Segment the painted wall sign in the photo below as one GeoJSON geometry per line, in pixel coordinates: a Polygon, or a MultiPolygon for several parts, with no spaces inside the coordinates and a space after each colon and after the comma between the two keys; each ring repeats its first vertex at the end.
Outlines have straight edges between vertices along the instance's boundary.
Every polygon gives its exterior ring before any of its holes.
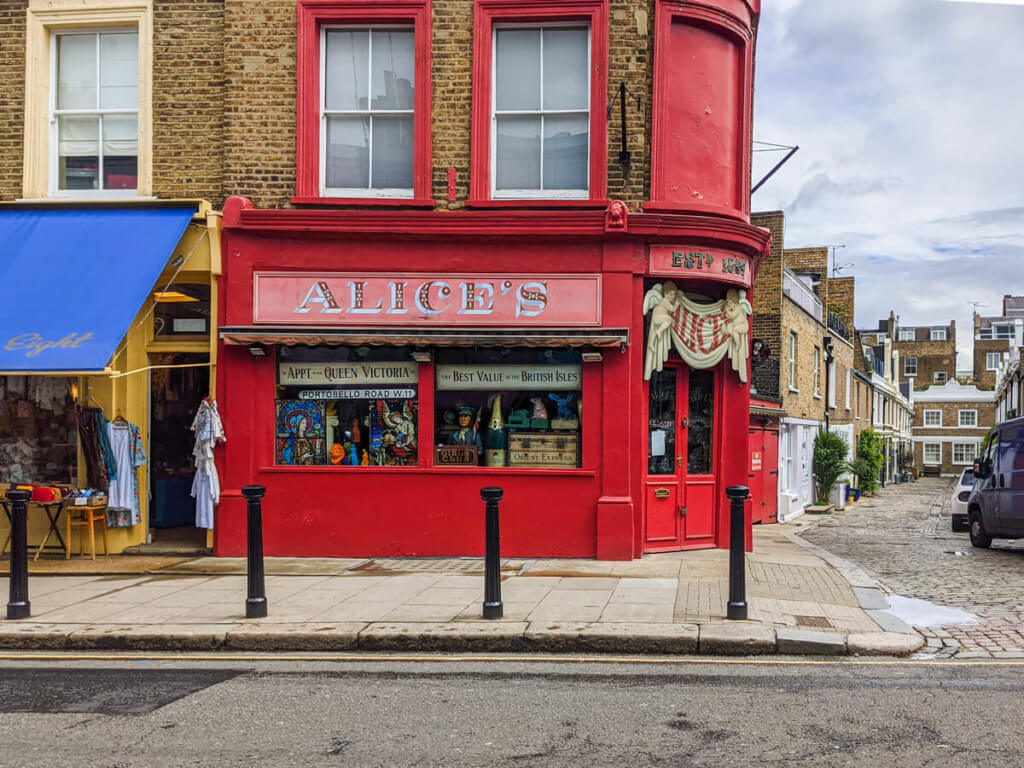
{"type": "Polygon", "coordinates": [[[751,263],[749,258],[739,254],[728,252],[657,245],[651,245],[649,249],[649,273],[658,275],[696,277],[711,277],[721,281],[734,283],[749,287],[752,283],[751,263]]]}
{"type": "Polygon", "coordinates": [[[690,300],[670,281],[654,285],[645,295],[643,306],[644,315],[651,313],[650,327],[644,372],[644,378],[649,380],[652,372],[662,370],[671,349],[675,349],[682,359],[692,367],[702,369],[711,368],[728,355],[742,382],[747,382],[751,304],[746,300],[746,290],[730,289],[723,300],[708,304],[699,304],[690,300]]]}
{"type": "Polygon", "coordinates": [[[388,388],[355,388],[353,389],[327,389],[305,390],[300,391],[298,396],[300,400],[355,400],[368,399],[372,400],[381,399],[408,399],[415,398],[416,394],[415,390],[407,388],[402,389],[388,388]]]}
{"type": "Polygon", "coordinates": [[[418,368],[416,362],[396,362],[344,363],[279,363],[279,384],[284,386],[291,385],[363,385],[386,384],[414,384],[418,382],[418,368]]]}
{"type": "Polygon", "coordinates": [[[580,365],[558,364],[554,365],[437,365],[437,390],[580,390],[582,385],[582,369],[580,365]]]}
{"type": "Polygon", "coordinates": [[[601,275],[508,275],[462,274],[412,275],[404,274],[258,273],[254,273],[254,322],[294,325],[347,326],[423,326],[427,325],[516,326],[599,326],[601,319],[601,275]]]}

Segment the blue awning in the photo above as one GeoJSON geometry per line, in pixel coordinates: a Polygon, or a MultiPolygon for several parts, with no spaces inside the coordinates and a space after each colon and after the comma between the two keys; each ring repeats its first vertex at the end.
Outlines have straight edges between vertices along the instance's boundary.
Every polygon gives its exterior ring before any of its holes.
{"type": "Polygon", "coordinates": [[[0,208],[0,371],[103,371],[129,326],[153,288],[197,208],[191,207],[133,208],[0,208]]]}

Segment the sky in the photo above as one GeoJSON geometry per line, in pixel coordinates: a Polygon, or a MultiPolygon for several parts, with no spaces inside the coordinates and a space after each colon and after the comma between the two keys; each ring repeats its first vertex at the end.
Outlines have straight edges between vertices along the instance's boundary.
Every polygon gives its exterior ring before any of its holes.
{"type": "MultiPolygon", "coordinates": [[[[856,328],[872,328],[893,309],[906,326],[957,322],[958,370],[971,369],[972,302],[984,302],[980,315],[999,315],[1003,294],[1024,295],[1024,0],[763,0],[757,47],[754,140],[801,148],[752,198],[753,211],[782,210],[786,213],[785,247],[846,246],[835,251],[839,263],[850,265],[838,275],[856,277],[856,328]]],[[[754,155],[755,184],[785,153],[759,152],[754,155]]]]}

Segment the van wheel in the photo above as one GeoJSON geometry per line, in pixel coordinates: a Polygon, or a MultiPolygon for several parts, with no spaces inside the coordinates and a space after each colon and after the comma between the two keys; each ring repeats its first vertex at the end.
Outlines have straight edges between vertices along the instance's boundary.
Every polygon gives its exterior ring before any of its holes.
{"type": "Polygon", "coordinates": [[[979,514],[971,512],[969,533],[972,546],[980,548],[989,548],[993,538],[987,534],[979,514]]]}

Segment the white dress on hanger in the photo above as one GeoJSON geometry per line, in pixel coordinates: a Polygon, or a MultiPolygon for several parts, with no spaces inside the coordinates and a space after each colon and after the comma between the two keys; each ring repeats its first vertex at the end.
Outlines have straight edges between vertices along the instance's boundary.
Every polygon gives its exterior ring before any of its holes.
{"type": "Polygon", "coordinates": [[[108,434],[116,466],[116,476],[110,483],[108,490],[108,507],[115,509],[132,509],[135,497],[132,479],[134,472],[131,447],[131,433],[128,425],[111,422],[108,426],[108,434]]]}

